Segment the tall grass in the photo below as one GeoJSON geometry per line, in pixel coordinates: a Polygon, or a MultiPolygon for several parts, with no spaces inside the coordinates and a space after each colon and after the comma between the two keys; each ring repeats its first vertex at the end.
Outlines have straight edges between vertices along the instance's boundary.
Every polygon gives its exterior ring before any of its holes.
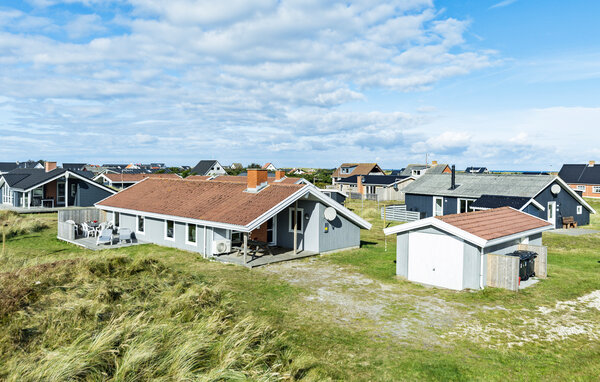
{"type": "Polygon", "coordinates": [[[146,258],[134,260],[124,256],[113,257],[107,256],[92,260],[69,260],[27,268],[14,272],[0,274],[0,329],[4,334],[0,339],[0,378],[10,381],[125,380],[262,380],[297,379],[310,374],[313,363],[302,356],[297,362],[285,344],[285,338],[265,322],[250,315],[238,316],[224,294],[208,285],[198,277],[171,271],[159,260],[146,258]]]}
{"type": "Polygon", "coordinates": [[[9,239],[15,236],[33,232],[38,232],[48,227],[47,223],[41,219],[27,217],[20,215],[14,211],[2,210],[0,213],[0,230],[2,231],[0,235],[0,241],[4,241],[4,238],[9,239]]]}

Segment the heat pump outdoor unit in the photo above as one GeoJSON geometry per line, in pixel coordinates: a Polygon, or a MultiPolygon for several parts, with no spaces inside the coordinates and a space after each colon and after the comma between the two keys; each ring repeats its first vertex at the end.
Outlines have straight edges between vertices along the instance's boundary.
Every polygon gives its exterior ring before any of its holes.
{"type": "Polygon", "coordinates": [[[227,253],[231,252],[231,240],[217,240],[213,242],[213,254],[216,255],[227,253]]]}

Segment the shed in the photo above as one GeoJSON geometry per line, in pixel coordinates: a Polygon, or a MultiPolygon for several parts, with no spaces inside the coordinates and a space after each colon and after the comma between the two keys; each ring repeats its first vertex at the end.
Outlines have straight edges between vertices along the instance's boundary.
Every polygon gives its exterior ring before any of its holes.
{"type": "Polygon", "coordinates": [[[417,221],[384,229],[385,235],[397,234],[396,273],[414,282],[457,290],[468,289],[483,289],[487,284],[487,257],[492,254],[505,255],[515,251],[523,244],[534,246],[542,246],[542,232],[554,228],[547,221],[509,207],[503,207],[489,210],[442,216],[432,217],[417,221]]]}

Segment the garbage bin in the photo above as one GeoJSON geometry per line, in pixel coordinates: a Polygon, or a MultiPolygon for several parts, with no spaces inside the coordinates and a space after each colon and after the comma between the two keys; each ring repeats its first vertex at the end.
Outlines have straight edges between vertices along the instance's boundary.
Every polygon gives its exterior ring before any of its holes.
{"type": "Polygon", "coordinates": [[[522,281],[528,280],[530,276],[531,277],[535,276],[534,265],[535,258],[537,255],[535,252],[522,250],[518,250],[514,252],[507,255],[511,256],[515,256],[520,258],[519,267],[519,276],[522,281]]]}

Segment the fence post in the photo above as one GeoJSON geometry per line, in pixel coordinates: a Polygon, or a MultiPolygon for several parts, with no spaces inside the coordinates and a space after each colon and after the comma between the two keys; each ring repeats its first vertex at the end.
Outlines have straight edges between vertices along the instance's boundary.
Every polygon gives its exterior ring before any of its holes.
{"type": "MultiPolygon", "coordinates": [[[[383,209],[384,213],[383,214],[383,227],[385,230],[386,226],[386,208],[384,205],[383,209]]],[[[384,252],[387,252],[387,237],[384,233],[384,252]]]]}

